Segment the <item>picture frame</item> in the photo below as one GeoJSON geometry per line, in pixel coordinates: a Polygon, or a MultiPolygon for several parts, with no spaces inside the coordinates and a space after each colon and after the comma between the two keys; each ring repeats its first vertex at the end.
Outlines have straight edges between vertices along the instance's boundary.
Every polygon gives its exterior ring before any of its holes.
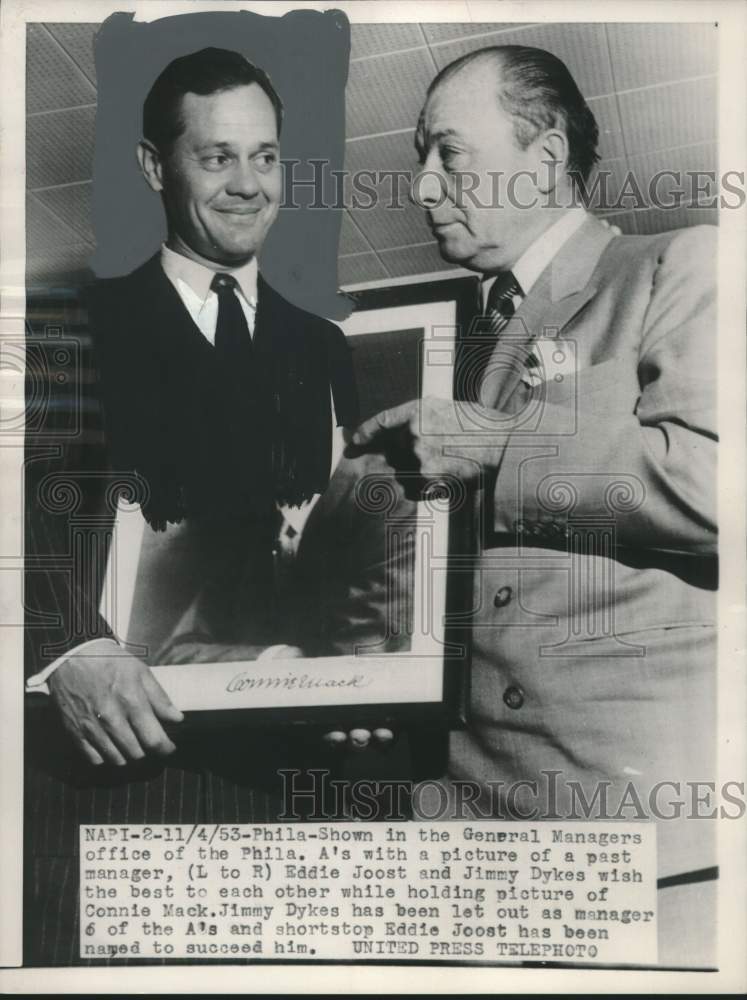
{"type": "MultiPolygon", "coordinates": [[[[188,726],[243,724],[250,716],[253,724],[384,725],[415,722],[455,729],[465,724],[469,684],[469,641],[464,623],[471,596],[465,558],[473,541],[470,509],[463,490],[455,483],[442,495],[424,499],[417,504],[410,651],[389,652],[360,648],[350,655],[286,657],[282,646],[259,652],[258,660],[160,664],[156,650],[190,601],[189,585],[199,579],[200,567],[190,563],[191,552],[184,525],[169,526],[169,532],[150,532],[127,488],[118,497],[99,609],[128,653],[144,658],[175,705],[185,712],[188,726]]],[[[411,398],[414,393],[450,399],[453,392],[455,347],[474,317],[477,300],[476,279],[460,277],[438,281],[368,289],[351,293],[355,308],[342,326],[351,348],[360,393],[362,418],[411,398]]],[[[374,476],[356,485],[356,503],[374,504],[385,521],[393,490],[374,476]]],[[[390,529],[400,536],[403,527],[395,515],[390,529]]],[[[341,442],[332,461],[340,458],[341,442]]]]}

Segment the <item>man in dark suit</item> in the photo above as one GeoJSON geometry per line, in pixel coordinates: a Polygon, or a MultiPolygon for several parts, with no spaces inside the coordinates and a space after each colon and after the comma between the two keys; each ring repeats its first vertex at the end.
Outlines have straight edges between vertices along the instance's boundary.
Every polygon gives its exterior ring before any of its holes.
{"type": "Polygon", "coordinates": [[[309,749],[278,734],[176,735],[183,718],[141,658],[122,646],[97,608],[114,512],[108,485],[121,479],[141,503],[143,516],[154,531],[186,524],[207,558],[201,608],[221,641],[232,641],[250,613],[258,642],[269,641],[275,617],[273,548],[286,511],[302,509],[327,485],[331,464],[333,424],[355,423],[357,408],[347,345],[339,328],[288,303],[259,276],[257,256],[278,212],[282,189],[279,144],[283,106],[268,76],[235,52],[209,48],[173,61],[155,81],[145,103],[138,159],[147,184],[163,198],[169,235],[159,254],[128,276],[97,283],[88,300],[105,425],[108,468],[85,480],[90,527],[79,548],[71,587],[53,570],[47,573],[44,609],[60,616],[60,625],[45,636],[55,655],[31,656],[29,690],[49,690],[52,712],[32,713],[27,742],[28,853],[34,867],[27,881],[28,961],[50,964],[70,961],[75,953],[77,823],[271,820],[277,813],[276,768],[309,763],[309,749]]]}
{"type": "MultiPolygon", "coordinates": [[[[714,822],[688,816],[688,783],[715,779],[716,604],[715,230],[705,227],[640,237],[618,236],[585,212],[578,193],[596,158],[597,125],[567,68],[550,53],[516,45],[473,52],[445,68],[430,86],[415,138],[423,169],[413,186],[444,257],[480,274],[487,336],[465,341],[458,404],[437,400],[413,401],[369,419],[352,439],[356,446],[390,455],[393,436],[427,480],[456,476],[471,486],[481,524],[474,572],[471,717],[466,730],[451,735],[448,787],[463,779],[482,790],[482,807],[500,816],[573,815],[614,816],[626,794],[641,801],[644,815],[658,820],[660,963],[704,966],[712,962],[716,863],[714,822]]],[[[628,807],[618,818],[643,818],[628,807]]]]}
{"type": "MultiPolygon", "coordinates": [[[[220,531],[210,539],[217,548],[224,539],[233,550],[251,551],[251,593],[241,592],[243,601],[252,600],[254,619],[271,618],[272,544],[278,525],[278,507],[304,504],[325,488],[331,464],[331,384],[338,424],[355,414],[344,340],[338,328],[287,303],[258,275],[257,254],[278,213],[282,180],[278,146],[283,107],[267,75],[234,52],[211,48],[173,61],[153,86],[144,106],[144,137],[137,150],[141,169],[150,187],[161,194],[168,221],[168,238],[160,253],[128,277],[100,282],[90,296],[90,319],[99,359],[106,429],[112,469],[136,474],[144,481],[143,515],[155,530],[188,517],[220,531]],[[258,616],[256,602],[266,605],[258,616]]],[[[124,655],[113,640],[92,635],[98,643],[75,647],[46,681],[71,735],[92,763],[120,763],[174,748],[160,724],[181,719],[140,661],[124,655]]],[[[230,639],[242,581],[234,580],[232,609],[216,608],[221,617],[221,634],[230,639]]],[[[107,624],[91,615],[91,631],[106,635],[107,624]]]]}

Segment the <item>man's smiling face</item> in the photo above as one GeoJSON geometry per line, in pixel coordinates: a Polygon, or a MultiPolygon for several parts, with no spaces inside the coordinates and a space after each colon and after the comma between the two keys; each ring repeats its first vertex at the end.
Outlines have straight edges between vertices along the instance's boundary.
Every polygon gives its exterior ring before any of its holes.
{"type": "Polygon", "coordinates": [[[168,154],[160,159],[159,178],[169,225],[169,247],[188,256],[196,256],[224,266],[234,267],[246,262],[258,252],[277,214],[281,196],[282,184],[276,116],[272,103],[259,84],[250,84],[204,96],[188,92],[182,99],[181,114],[185,127],[168,154]]]}

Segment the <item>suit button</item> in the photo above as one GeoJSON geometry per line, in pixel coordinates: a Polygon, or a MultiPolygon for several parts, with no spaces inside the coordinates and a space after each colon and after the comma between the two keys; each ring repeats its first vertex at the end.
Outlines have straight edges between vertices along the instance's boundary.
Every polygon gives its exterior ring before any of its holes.
{"type": "Polygon", "coordinates": [[[524,694],[521,688],[515,685],[508,686],[503,695],[503,700],[508,707],[515,710],[521,708],[524,703],[524,694]]]}
{"type": "Polygon", "coordinates": [[[497,608],[501,608],[505,606],[510,602],[512,595],[512,588],[509,586],[504,586],[497,591],[494,597],[494,606],[497,608]]]}

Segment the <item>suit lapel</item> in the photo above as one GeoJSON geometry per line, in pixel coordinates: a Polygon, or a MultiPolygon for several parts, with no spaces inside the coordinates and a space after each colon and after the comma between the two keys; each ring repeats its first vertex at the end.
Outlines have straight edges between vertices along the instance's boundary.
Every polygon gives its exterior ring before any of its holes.
{"type": "Polygon", "coordinates": [[[483,384],[481,394],[483,405],[499,409],[506,408],[520,381],[534,341],[540,337],[551,338],[559,336],[563,330],[597,292],[593,274],[603,252],[614,234],[590,216],[580,228],[564,245],[544,270],[515,314],[498,337],[483,384]]]}
{"type": "Polygon", "coordinates": [[[212,356],[212,347],[192,319],[174,287],[164,272],[160,262],[160,255],[156,255],[143,268],[141,274],[142,290],[139,294],[145,307],[144,312],[147,334],[151,348],[164,353],[172,363],[184,355],[193,357],[190,348],[212,356]]]}

